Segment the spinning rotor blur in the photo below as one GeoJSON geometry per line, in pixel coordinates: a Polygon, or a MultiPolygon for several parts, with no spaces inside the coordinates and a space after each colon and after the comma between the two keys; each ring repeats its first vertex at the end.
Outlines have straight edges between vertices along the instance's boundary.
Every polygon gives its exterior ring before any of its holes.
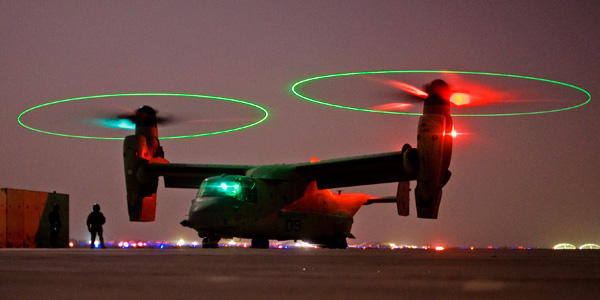
{"type": "MultiPolygon", "coordinates": [[[[429,82],[432,78],[424,79],[404,78],[412,76],[416,77],[431,76],[441,76],[450,86],[450,100],[454,106],[452,115],[460,117],[471,116],[509,116],[539,114],[568,110],[585,105],[591,100],[591,95],[585,90],[573,85],[553,80],[524,76],[494,73],[457,71],[405,70],[397,71],[380,71],[345,73],[326,75],[309,78],[296,82],[292,88],[292,92],[302,99],[323,105],[351,110],[389,114],[412,115],[421,115],[421,112],[413,112],[409,109],[427,97],[429,93],[406,81],[417,82],[429,82]],[[357,94],[358,87],[347,94],[346,97],[341,97],[345,103],[354,95],[359,95],[352,105],[333,103],[331,99],[336,99],[335,93],[328,93],[325,98],[329,101],[317,100],[315,96],[308,97],[308,93],[314,94],[313,85],[323,81],[321,85],[330,84],[325,88],[317,89],[316,95],[327,89],[341,91],[332,87],[333,81],[324,79],[348,79],[354,77],[369,81],[376,84],[371,90],[362,94],[357,94]],[[488,106],[492,110],[484,113],[472,110],[488,106]],[[389,77],[402,75],[403,79],[399,80],[389,77]],[[583,101],[580,93],[584,93],[587,97],[583,101]],[[477,80],[469,80],[469,77],[476,77],[477,80]],[[470,113],[461,113],[463,110],[470,113]],[[577,99],[575,104],[572,99],[577,99]]],[[[353,86],[346,83],[345,86],[353,86]]]]}

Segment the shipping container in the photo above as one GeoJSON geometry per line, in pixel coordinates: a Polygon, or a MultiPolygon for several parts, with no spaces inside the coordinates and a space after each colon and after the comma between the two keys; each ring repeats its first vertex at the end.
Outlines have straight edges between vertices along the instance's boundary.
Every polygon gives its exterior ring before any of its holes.
{"type": "Polygon", "coordinates": [[[53,247],[68,247],[69,241],[69,195],[52,192],[44,192],[5,188],[0,189],[0,248],[22,248],[51,247],[51,231],[56,232],[56,243],[53,247]],[[51,228],[49,216],[56,205],[61,225],[60,228],[51,228]]]}

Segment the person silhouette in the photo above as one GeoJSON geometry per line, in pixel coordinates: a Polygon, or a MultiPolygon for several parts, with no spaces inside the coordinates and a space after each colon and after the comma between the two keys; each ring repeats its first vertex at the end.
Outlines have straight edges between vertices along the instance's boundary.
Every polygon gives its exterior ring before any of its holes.
{"type": "Polygon", "coordinates": [[[53,205],[53,210],[49,213],[50,233],[50,243],[51,247],[57,247],[57,243],[58,235],[62,227],[59,211],[60,207],[60,205],[56,204],[53,205]]]}
{"type": "Polygon", "coordinates": [[[95,243],[96,235],[98,235],[100,243],[100,248],[105,248],[103,237],[103,230],[102,225],[104,225],[106,220],[104,216],[100,211],[100,207],[97,203],[93,205],[93,210],[88,216],[87,221],[87,225],[88,229],[91,234],[91,243],[90,247],[94,249],[95,243]]]}

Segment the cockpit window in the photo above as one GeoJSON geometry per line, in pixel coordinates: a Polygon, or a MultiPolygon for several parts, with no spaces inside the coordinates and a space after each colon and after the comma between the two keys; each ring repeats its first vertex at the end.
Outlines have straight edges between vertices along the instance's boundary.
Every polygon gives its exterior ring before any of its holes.
{"type": "Polygon", "coordinates": [[[242,176],[227,175],[225,176],[206,178],[200,187],[198,194],[199,197],[231,197],[243,202],[255,203],[257,197],[255,185],[254,181],[248,177],[242,176]]]}

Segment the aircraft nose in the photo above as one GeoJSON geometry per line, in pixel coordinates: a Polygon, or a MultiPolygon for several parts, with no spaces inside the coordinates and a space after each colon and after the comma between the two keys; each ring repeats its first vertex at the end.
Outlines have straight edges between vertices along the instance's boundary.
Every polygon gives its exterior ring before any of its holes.
{"type": "Polygon", "coordinates": [[[213,218],[214,220],[218,214],[219,209],[220,205],[217,203],[216,199],[200,199],[202,200],[195,199],[190,209],[189,214],[188,220],[183,220],[182,225],[194,228],[208,228],[208,224],[214,224],[213,218]],[[186,225],[183,224],[185,221],[186,225]]]}

